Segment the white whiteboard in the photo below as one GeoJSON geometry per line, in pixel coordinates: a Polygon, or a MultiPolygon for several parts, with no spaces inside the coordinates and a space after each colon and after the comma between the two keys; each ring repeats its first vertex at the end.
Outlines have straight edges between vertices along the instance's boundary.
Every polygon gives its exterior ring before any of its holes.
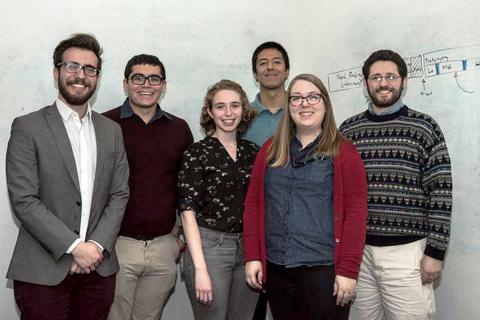
{"type": "MultiPolygon", "coordinates": [[[[201,102],[208,86],[222,78],[228,78],[242,84],[252,100],[258,90],[251,73],[251,54],[257,45],[268,40],[278,41],[285,46],[290,55],[292,76],[302,72],[314,73],[324,80],[331,92],[337,123],[366,108],[363,90],[359,84],[358,69],[369,54],[375,50],[387,48],[398,51],[410,65],[409,83],[404,102],[416,110],[430,114],[440,125],[446,137],[452,160],[454,180],[454,207],[451,244],[441,285],[436,291],[438,320],[469,319],[476,313],[477,299],[480,294],[480,268],[476,265],[480,260],[479,168],[480,156],[480,70],[476,65],[480,57],[480,2],[475,0],[452,0],[330,1],[281,1],[265,0],[221,1],[149,0],[141,1],[113,0],[55,1],[35,0],[13,1],[3,0],[0,4],[2,34],[0,38],[0,166],[4,166],[6,145],[13,118],[52,103],[57,93],[53,80],[51,55],[56,44],[74,32],[89,32],[96,35],[105,51],[101,82],[94,99],[94,110],[104,111],[120,104],[125,97],[122,89],[123,69],[128,59],[135,54],[148,53],[158,55],[166,67],[168,86],[161,104],[165,109],[188,120],[197,140],[201,137],[198,122],[201,102]]],[[[0,204],[4,213],[0,221],[0,274],[5,274],[17,234],[17,228],[8,203],[4,170],[0,170],[0,204]]],[[[177,290],[167,306],[164,319],[188,319],[191,314],[182,283],[178,283],[177,290]]],[[[10,282],[5,280],[0,289],[0,314],[2,319],[18,319],[10,282]]]]}

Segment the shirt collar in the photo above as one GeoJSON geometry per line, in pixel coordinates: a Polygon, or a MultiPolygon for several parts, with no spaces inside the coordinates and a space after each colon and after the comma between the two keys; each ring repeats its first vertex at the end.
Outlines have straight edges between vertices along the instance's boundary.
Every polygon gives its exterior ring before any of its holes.
{"type": "Polygon", "coordinates": [[[384,115],[392,114],[400,110],[404,105],[401,99],[398,99],[394,104],[386,108],[383,108],[381,113],[377,114],[373,111],[373,106],[371,101],[368,105],[368,110],[371,114],[379,116],[384,115]]]}
{"type": "MultiPolygon", "coordinates": [[[[129,103],[129,101],[128,97],[127,97],[121,107],[121,111],[120,118],[123,119],[129,118],[133,116],[135,114],[134,113],[129,103]]],[[[155,116],[148,122],[150,123],[161,118],[163,116],[170,120],[172,119],[171,115],[166,112],[164,112],[161,108],[159,104],[157,104],[155,116]]]]}
{"type": "MultiPolygon", "coordinates": [[[[70,117],[75,116],[73,117],[78,117],[78,114],[64,102],[60,99],[56,99],[55,104],[62,118],[65,122],[69,120],[70,117]]],[[[89,103],[87,103],[87,110],[85,115],[82,119],[88,119],[88,121],[91,121],[92,113],[92,111],[89,103]]]]}
{"type": "Polygon", "coordinates": [[[315,139],[302,149],[302,145],[298,138],[294,135],[290,145],[290,158],[292,166],[295,168],[301,167],[315,160],[324,158],[324,156],[314,156],[314,150],[319,141],[321,137],[320,133],[315,139]]]}
{"type": "MultiPolygon", "coordinates": [[[[257,93],[255,97],[255,99],[251,104],[252,107],[257,110],[259,114],[264,112],[268,112],[271,113],[271,111],[263,105],[260,101],[260,93],[257,93]]],[[[278,110],[283,110],[283,106],[280,106],[278,110]]]]}

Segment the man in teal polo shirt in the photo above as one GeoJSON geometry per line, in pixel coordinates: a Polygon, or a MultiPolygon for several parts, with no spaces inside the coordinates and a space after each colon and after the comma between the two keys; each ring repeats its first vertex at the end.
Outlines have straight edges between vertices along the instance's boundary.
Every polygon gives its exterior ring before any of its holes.
{"type": "MultiPolygon", "coordinates": [[[[287,94],[285,88],[285,83],[289,74],[289,58],[287,53],[283,46],[275,42],[270,41],[261,44],[255,50],[252,56],[252,67],[255,78],[259,84],[260,90],[255,99],[251,104],[253,108],[257,110],[258,114],[245,134],[243,138],[262,146],[275,132],[282,115],[283,109],[287,100],[287,94]]],[[[266,294],[261,293],[258,301],[253,320],[264,320],[266,316],[267,299],[266,294]]]]}
{"type": "Polygon", "coordinates": [[[251,141],[261,146],[270,137],[274,134],[281,117],[286,98],[285,83],[289,74],[289,59],[286,50],[278,43],[269,41],[264,43],[257,47],[252,56],[252,67],[255,78],[260,87],[260,91],[256,96],[255,100],[251,104],[258,112],[257,116],[244,136],[244,139],[251,141]]]}

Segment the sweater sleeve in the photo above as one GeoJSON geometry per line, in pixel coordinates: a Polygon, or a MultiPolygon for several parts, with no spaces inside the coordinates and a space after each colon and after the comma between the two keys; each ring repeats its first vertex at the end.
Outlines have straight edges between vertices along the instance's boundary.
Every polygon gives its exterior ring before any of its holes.
{"type": "Polygon", "coordinates": [[[433,128],[432,130],[431,145],[428,145],[426,149],[427,157],[422,168],[423,174],[423,189],[427,197],[427,202],[425,206],[428,218],[429,233],[427,239],[427,245],[425,250],[425,254],[439,260],[444,260],[449,241],[451,220],[452,200],[452,186],[451,163],[446,143],[443,135],[440,129],[436,123],[432,121],[433,128]]]}
{"type": "Polygon", "coordinates": [[[266,143],[259,152],[257,156],[253,167],[252,174],[244,204],[243,221],[243,231],[244,253],[245,261],[259,260],[261,259],[260,240],[260,229],[265,225],[261,223],[260,219],[264,219],[264,215],[262,215],[264,204],[260,202],[260,197],[264,189],[264,173],[266,165],[266,151],[268,148],[269,143],[266,143]]]}
{"type": "Polygon", "coordinates": [[[366,235],[367,207],[367,181],[363,162],[355,148],[350,142],[346,141],[342,143],[341,154],[341,172],[343,191],[343,209],[344,213],[343,220],[343,232],[341,241],[342,245],[341,255],[336,269],[338,274],[351,278],[357,279],[364,249],[366,235]]]}

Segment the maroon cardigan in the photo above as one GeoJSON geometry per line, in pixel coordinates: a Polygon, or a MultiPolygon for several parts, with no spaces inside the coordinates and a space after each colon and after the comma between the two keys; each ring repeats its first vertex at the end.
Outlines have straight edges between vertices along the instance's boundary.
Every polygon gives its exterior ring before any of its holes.
{"type": "MultiPolygon", "coordinates": [[[[334,254],[335,274],[356,279],[359,272],[365,241],[367,212],[367,182],[363,162],[355,148],[349,141],[345,140],[341,144],[339,153],[334,159],[334,225],[335,247],[334,254]]],[[[271,143],[271,139],[263,145],[258,154],[253,168],[252,175],[244,205],[243,224],[243,236],[245,261],[260,260],[262,264],[264,282],[266,278],[266,250],[265,227],[265,207],[264,184],[267,165],[266,158],[267,150],[271,143]]]]}

